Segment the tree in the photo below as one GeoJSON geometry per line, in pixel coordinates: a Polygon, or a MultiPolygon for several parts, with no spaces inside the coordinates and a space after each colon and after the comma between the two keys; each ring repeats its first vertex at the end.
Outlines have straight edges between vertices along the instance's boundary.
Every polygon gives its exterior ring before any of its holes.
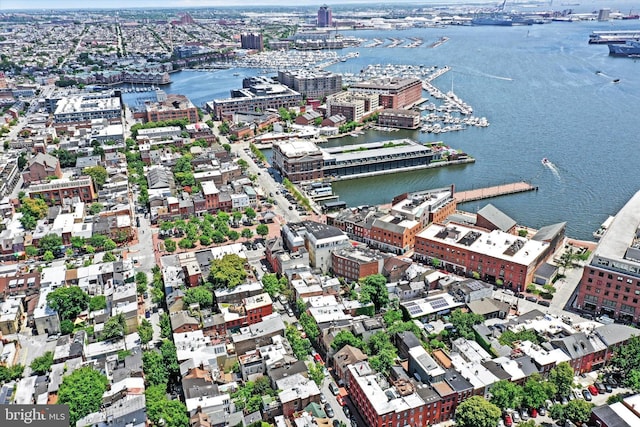
{"type": "Polygon", "coordinates": [[[164,244],[166,251],[170,252],[174,252],[176,249],[176,244],[174,240],[169,239],[164,241],[164,244]]]}
{"type": "Polygon", "coordinates": [[[62,320],[75,320],[79,313],[87,309],[89,301],[89,296],[78,287],[74,286],[70,287],[61,287],[53,291],[47,295],[47,303],[52,309],[56,311],[62,320]]]}
{"type": "Polygon", "coordinates": [[[43,260],[46,262],[50,262],[54,260],[56,258],[50,250],[48,250],[44,252],[43,256],[43,260]]]}
{"type": "Polygon", "coordinates": [[[163,313],[160,317],[159,321],[161,333],[161,337],[164,338],[170,338],[172,335],[172,329],[169,316],[167,313],[163,313]]]}
{"type": "Polygon", "coordinates": [[[104,245],[107,239],[107,237],[101,234],[93,234],[89,240],[90,244],[95,247],[102,248],[104,245]]]}
{"type": "Polygon", "coordinates": [[[136,286],[136,291],[137,295],[142,297],[144,294],[148,289],[148,285],[144,283],[137,283],[136,286]]]}
{"type": "Polygon", "coordinates": [[[111,239],[106,239],[104,243],[103,248],[106,251],[111,251],[117,248],[117,244],[111,239]]]}
{"type": "Polygon", "coordinates": [[[67,319],[60,321],[60,331],[62,335],[68,335],[72,333],[74,331],[75,327],[74,322],[68,319],[67,319]]]}
{"type": "Polygon", "coordinates": [[[194,242],[190,239],[187,237],[185,237],[178,242],[178,246],[182,249],[189,249],[194,247],[194,242]]]}
{"type": "Polygon", "coordinates": [[[24,371],[24,366],[19,364],[10,367],[4,366],[0,366],[0,384],[10,381],[16,380],[22,376],[24,371]]]}
{"type": "Polygon", "coordinates": [[[169,377],[173,376],[174,378],[179,377],[180,371],[180,367],[177,358],[177,349],[175,345],[172,341],[168,339],[164,339],[160,346],[160,352],[163,358],[164,365],[166,366],[169,377]]]}
{"type": "Polygon", "coordinates": [[[319,337],[320,333],[319,329],[314,317],[305,312],[300,315],[300,323],[309,339],[315,341],[319,337]]]}
{"type": "Polygon", "coordinates": [[[196,303],[202,308],[208,308],[213,306],[213,293],[208,289],[204,286],[197,286],[186,290],[183,300],[184,303],[187,307],[192,304],[196,303]]]}
{"type": "Polygon", "coordinates": [[[103,257],[102,262],[106,262],[104,263],[111,262],[115,262],[117,258],[116,257],[112,252],[105,252],[105,254],[103,257]]]}
{"type": "Polygon", "coordinates": [[[38,375],[44,375],[49,372],[51,367],[53,363],[54,357],[53,353],[51,351],[46,351],[42,356],[34,358],[30,366],[32,372],[38,375]]]}
{"type": "Polygon", "coordinates": [[[565,417],[575,423],[586,423],[590,418],[593,404],[582,399],[577,399],[570,401],[566,406],[565,404],[564,413],[565,417]]]}
{"type": "Polygon", "coordinates": [[[101,212],[104,208],[104,206],[100,203],[92,203],[90,207],[89,208],[89,212],[91,215],[95,215],[101,212]]]}
{"type": "Polygon", "coordinates": [[[542,377],[538,374],[533,374],[528,378],[523,387],[523,399],[522,399],[524,406],[531,408],[537,408],[544,405],[545,401],[556,394],[555,386],[551,383],[543,381],[542,377]]]}
{"type": "Polygon", "coordinates": [[[360,291],[362,298],[367,301],[371,301],[374,305],[377,312],[378,311],[389,303],[389,296],[386,284],[387,282],[386,277],[380,274],[366,276],[362,281],[362,285],[360,291]]]}
{"type": "Polygon", "coordinates": [[[146,347],[147,344],[152,340],[153,336],[153,330],[152,325],[147,319],[143,319],[140,323],[137,331],[142,345],[146,347]]]}
{"type": "Polygon", "coordinates": [[[99,189],[101,189],[105,183],[107,179],[108,175],[106,168],[102,166],[98,165],[92,167],[88,167],[83,170],[83,173],[91,177],[95,185],[99,189]]]}
{"type": "Polygon", "coordinates": [[[354,335],[350,330],[342,330],[337,333],[332,342],[331,346],[336,352],[343,348],[345,345],[349,345],[361,349],[361,350],[365,348],[364,342],[359,338],[354,335]]]}
{"type": "Polygon", "coordinates": [[[254,209],[250,207],[249,207],[245,209],[244,213],[247,217],[247,218],[251,220],[255,219],[257,215],[254,209]]]}
{"type": "Polygon", "coordinates": [[[491,396],[490,401],[502,410],[509,408],[519,408],[523,397],[523,389],[519,385],[507,380],[501,380],[493,385],[490,390],[491,396]]]}
{"type": "Polygon", "coordinates": [[[106,296],[102,295],[96,295],[98,296],[91,297],[89,301],[89,310],[91,311],[95,311],[103,309],[105,309],[107,305],[106,300],[106,296]]]}
{"type": "Polygon", "coordinates": [[[250,239],[253,235],[253,231],[252,230],[248,228],[244,228],[241,232],[241,236],[246,239],[250,239]]]}
{"type": "Polygon", "coordinates": [[[466,313],[459,309],[455,309],[451,315],[450,320],[460,336],[469,339],[473,339],[474,335],[473,326],[480,323],[484,322],[484,316],[472,313],[466,313]]]}
{"type": "Polygon", "coordinates": [[[263,224],[260,224],[256,227],[255,232],[263,238],[269,234],[269,229],[267,225],[263,224]]]}
{"type": "Polygon", "coordinates": [[[205,235],[201,235],[199,238],[199,241],[202,246],[209,246],[211,243],[211,239],[209,236],[205,235]]]}
{"type": "Polygon", "coordinates": [[[281,292],[283,288],[282,284],[278,279],[276,274],[266,274],[262,276],[261,283],[262,281],[264,291],[268,293],[272,297],[281,292]]]}
{"type": "Polygon", "coordinates": [[[169,379],[169,372],[164,362],[162,354],[154,349],[143,353],[143,369],[146,381],[149,386],[163,385],[165,389],[169,379]]]}
{"type": "Polygon", "coordinates": [[[303,339],[300,333],[297,328],[292,325],[287,325],[285,332],[285,335],[291,346],[293,352],[296,358],[300,360],[304,360],[309,354],[311,349],[311,345],[309,339],[303,339]]]}
{"type": "Polygon", "coordinates": [[[53,253],[59,252],[63,243],[62,238],[55,234],[48,234],[39,239],[38,245],[41,251],[45,252],[49,251],[53,253]]]}
{"type": "Polygon", "coordinates": [[[104,324],[104,328],[102,334],[102,340],[108,340],[118,338],[124,339],[126,331],[126,320],[123,314],[121,312],[115,316],[110,317],[104,324]]]}
{"type": "Polygon", "coordinates": [[[549,411],[549,417],[553,419],[554,420],[558,420],[562,425],[566,419],[565,414],[565,406],[560,404],[553,404],[549,411]]]}
{"type": "Polygon", "coordinates": [[[179,400],[167,400],[166,389],[163,385],[154,385],[149,387],[145,391],[146,409],[148,419],[155,425],[160,425],[160,419],[165,427],[184,427],[189,425],[189,420],[187,413],[186,406],[179,400]]]}
{"type": "Polygon", "coordinates": [[[135,278],[135,282],[138,284],[142,284],[146,286],[148,283],[148,278],[146,273],[142,271],[140,271],[136,273],[135,278]]]}
{"type": "Polygon", "coordinates": [[[106,377],[102,374],[90,367],[84,367],[74,371],[68,376],[64,377],[58,392],[58,403],[68,405],[70,413],[70,425],[75,425],[78,420],[91,413],[99,411],[102,403],[102,397],[107,388],[108,381],[106,377]]]}
{"type": "Polygon", "coordinates": [[[32,258],[37,256],[39,252],[37,248],[33,246],[27,246],[25,249],[25,253],[28,257],[32,258]]]}
{"type": "Polygon", "coordinates": [[[640,336],[637,335],[632,337],[627,343],[615,349],[614,354],[611,360],[611,367],[619,373],[622,377],[622,382],[626,387],[630,388],[635,392],[640,391],[640,336]]]}
{"type": "Polygon", "coordinates": [[[403,317],[402,312],[399,310],[389,310],[383,314],[383,319],[385,323],[386,326],[388,327],[398,322],[402,321],[403,317]]]}
{"type": "Polygon", "coordinates": [[[456,420],[456,425],[460,427],[497,427],[501,414],[500,409],[495,405],[489,402],[481,396],[473,396],[459,404],[455,412],[456,420]]]}
{"type": "Polygon", "coordinates": [[[39,198],[34,198],[34,199],[23,197],[19,199],[21,204],[19,210],[23,214],[27,215],[27,214],[37,219],[41,219],[45,217],[48,211],[48,207],[46,203],[43,199],[39,198]]]}
{"type": "Polygon", "coordinates": [[[309,378],[315,382],[318,387],[321,387],[324,379],[324,372],[323,370],[324,366],[319,363],[313,362],[309,364],[308,369],[309,378]]]}
{"type": "Polygon", "coordinates": [[[212,284],[214,289],[225,288],[234,288],[243,282],[247,276],[247,273],[244,268],[245,263],[245,259],[242,258],[235,254],[226,254],[220,259],[213,260],[210,265],[210,273],[207,280],[212,284]]]}
{"type": "Polygon", "coordinates": [[[552,369],[549,373],[548,379],[555,387],[559,395],[567,397],[570,393],[573,385],[574,371],[570,364],[567,362],[561,362],[552,369]]]}

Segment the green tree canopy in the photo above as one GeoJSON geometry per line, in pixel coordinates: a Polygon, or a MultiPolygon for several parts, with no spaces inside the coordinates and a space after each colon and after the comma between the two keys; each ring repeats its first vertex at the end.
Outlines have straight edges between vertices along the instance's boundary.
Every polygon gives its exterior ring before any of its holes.
{"type": "Polygon", "coordinates": [[[532,408],[537,408],[544,405],[545,401],[556,394],[556,388],[552,383],[544,381],[539,374],[533,374],[528,378],[523,387],[523,404],[527,407],[532,408]]]}
{"type": "Polygon", "coordinates": [[[523,390],[521,386],[510,381],[506,380],[501,380],[493,385],[490,390],[491,396],[490,401],[502,410],[509,408],[517,408],[519,407],[523,397],[523,390]]]}
{"type": "Polygon", "coordinates": [[[43,375],[50,371],[50,369],[53,363],[54,357],[53,353],[51,351],[47,351],[41,356],[34,358],[30,366],[32,372],[38,375],[43,375]]]}
{"type": "Polygon", "coordinates": [[[251,413],[260,410],[263,396],[276,396],[276,392],[270,385],[269,378],[265,376],[261,376],[254,381],[247,381],[231,395],[237,409],[244,409],[245,413],[251,413]]]}
{"type": "Polygon", "coordinates": [[[568,362],[561,362],[550,371],[548,379],[555,387],[559,395],[567,397],[570,393],[572,389],[574,376],[574,370],[568,362]]]}
{"type": "Polygon", "coordinates": [[[332,342],[331,346],[336,352],[343,348],[346,345],[351,345],[352,347],[356,347],[362,350],[365,348],[365,345],[361,338],[356,337],[350,330],[342,330],[337,333],[332,342]]]}
{"type": "Polygon", "coordinates": [[[38,242],[38,246],[42,252],[51,251],[49,252],[55,253],[60,252],[63,242],[61,237],[55,234],[47,234],[41,238],[38,242]]]}
{"type": "Polygon", "coordinates": [[[592,409],[594,405],[593,404],[582,399],[574,399],[576,400],[569,401],[567,405],[565,405],[564,412],[565,417],[575,423],[586,423],[590,418],[592,409]]]}
{"type": "Polygon", "coordinates": [[[632,337],[626,344],[618,347],[614,350],[614,354],[611,360],[611,367],[617,371],[622,377],[622,381],[625,386],[630,388],[635,392],[640,392],[640,336],[637,335],[632,337]]]}
{"type": "Polygon", "coordinates": [[[304,312],[299,316],[301,326],[302,326],[306,334],[309,339],[315,341],[319,337],[320,333],[318,326],[313,316],[305,312],[304,312]]]}
{"type": "Polygon", "coordinates": [[[88,167],[83,169],[83,173],[91,177],[93,181],[95,186],[99,189],[103,187],[107,179],[108,175],[106,168],[97,164],[96,166],[88,167]]]}
{"type": "Polygon", "coordinates": [[[266,274],[262,277],[261,281],[263,285],[263,289],[272,297],[281,292],[284,287],[281,281],[278,279],[276,274],[266,274]]]}
{"type": "Polygon", "coordinates": [[[159,426],[162,418],[165,427],[185,427],[189,425],[189,419],[187,413],[186,406],[179,400],[168,400],[166,392],[166,386],[164,384],[148,386],[145,392],[147,417],[154,425],[159,426]]]}
{"type": "Polygon", "coordinates": [[[151,386],[161,385],[165,389],[169,379],[169,373],[162,356],[159,351],[153,350],[143,352],[143,369],[146,381],[151,386]]]}
{"type": "Polygon", "coordinates": [[[106,377],[102,374],[90,367],[85,367],[76,370],[64,378],[59,388],[58,395],[58,403],[68,405],[70,412],[70,425],[75,425],[78,420],[91,413],[99,411],[102,403],[102,397],[107,388],[108,381],[106,377]]]}
{"type": "Polygon", "coordinates": [[[362,284],[360,290],[361,299],[365,301],[370,301],[374,304],[376,311],[378,311],[389,303],[389,296],[386,284],[387,282],[386,277],[380,274],[374,274],[366,277],[362,280],[362,284]]]}
{"type": "Polygon", "coordinates": [[[89,301],[89,310],[92,311],[100,310],[105,309],[107,305],[106,300],[106,296],[102,295],[96,295],[98,296],[91,297],[89,301]]]}
{"type": "Polygon", "coordinates": [[[199,304],[201,308],[208,308],[213,306],[213,294],[207,287],[203,286],[197,286],[186,290],[183,300],[185,307],[195,303],[199,304]]]}
{"type": "Polygon", "coordinates": [[[87,309],[89,301],[89,296],[77,286],[73,286],[71,287],[61,287],[51,292],[47,296],[47,302],[50,307],[57,312],[61,319],[62,320],[75,320],[79,313],[87,309]]]}
{"type": "Polygon", "coordinates": [[[244,282],[245,278],[247,277],[247,273],[244,268],[246,260],[235,254],[226,254],[220,259],[216,259],[211,262],[210,269],[210,273],[208,277],[209,282],[212,284],[214,289],[225,288],[234,288],[244,282]]]}
{"type": "Polygon", "coordinates": [[[264,237],[268,235],[269,231],[268,226],[264,224],[260,224],[256,227],[255,231],[258,235],[264,238],[264,237]]]}
{"type": "Polygon", "coordinates": [[[489,402],[481,396],[473,396],[459,404],[455,412],[456,420],[456,425],[460,427],[497,427],[501,414],[500,409],[495,405],[489,402]]]}
{"type": "Polygon", "coordinates": [[[458,334],[462,337],[469,339],[473,339],[474,335],[473,326],[480,323],[484,322],[484,316],[472,313],[466,313],[459,309],[457,309],[452,312],[450,319],[451,322],[456,329],[458,334]]]}
{"type": "Polygon", "coordinates": [[[95,215],[101,212],[104,208],[104,206],[100,203],[92,203],[89,208],[89,212],[91,215],[95,215]]]}
{"type": "Polygon", "coordinates": [[[140,323],[137,331],[142,345],[145,346],[152,340],[153,336],[153,330],[152,325],[147,319],[143,319],[140,323]]]}
{"type": "Polygon", "coordinates": [[[48,207],[45,201],[40,198],[36,198],[32,199],[30,198],[24,197],[20,200],[21,204],[19,210],[23,214],[27,215],[27,214],[37,219],[41,219],[45,217],[48,211],[48,207]]]}
{"type": "Polygon", "coordinates": [[[110,317],[104,324],[104,328],[102,334],[102,339],[107,340],[119,338],[120,339],[124,339],[126,332],[126,320],[123,314],[120,313],[115,316],[110,317]]]}

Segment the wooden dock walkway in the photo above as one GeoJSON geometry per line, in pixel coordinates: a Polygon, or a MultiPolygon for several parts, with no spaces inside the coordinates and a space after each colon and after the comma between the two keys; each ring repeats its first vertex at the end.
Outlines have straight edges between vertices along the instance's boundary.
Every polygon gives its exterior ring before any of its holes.
{"type": "Polygon", "coordinates": [[[531,191],[537,191],[538,187],[523,181],[489,187],[469,190],[465,191],[455,192],[454,198],[456,199],[458,204],[467,202],[481,200],[505,195],[531,191]]]}

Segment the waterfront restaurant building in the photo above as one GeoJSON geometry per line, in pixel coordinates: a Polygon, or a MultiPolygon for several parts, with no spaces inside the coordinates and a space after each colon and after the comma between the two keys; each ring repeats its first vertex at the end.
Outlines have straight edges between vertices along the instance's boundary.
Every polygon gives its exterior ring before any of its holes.
{"type": "Polygon", "coordinates": [[[502,281],[506,287],[523,291],[527,285],[533,282],[535,272],[551,255],[549,242],[524,238],[498,230],[488,231],[475,227],[454,223],[446,224],[432,223],[415,237],[415,258],[424,261],[436,260],[447,270],[476,277],[488,282],[502,281]]]}
{"type": "Polygon", "coordinates": [[[349,88],[349,92],[354,93],[362,93],[375,94],[379,95],[379,105],[387,109],[402,109],[413,105],[422,98],[422,84],[420,79],[413,77],[402,78],[396,77],[383,77],[385,78],[374,79],[353,84],[349,88]]]}
{"type": "Polygon", "coordinates": [[[589,264],[584,269],[582,277],[578,286],[577,308],[596,314],[605,315],[622,321],[638,323],[640,320],[640,193],[639,191],[625,205],[614,218],[607,230],[601,238],[596,248],[589,264]]]}

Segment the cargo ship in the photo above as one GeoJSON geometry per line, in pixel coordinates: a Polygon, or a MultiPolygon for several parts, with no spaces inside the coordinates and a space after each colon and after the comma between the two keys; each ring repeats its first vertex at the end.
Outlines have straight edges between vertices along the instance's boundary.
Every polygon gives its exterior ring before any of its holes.
{"type": "Polygon", "coordinates": [[[627,41],[624,45],[616,44],[609,44],[609,54],[613,56],[617,56],[628,57],[632,56],[635,57],[640,56],[640,41],[633,40],[631,41],[627,41]]]}
{"type": "Polygon", "coordinates": [[[632,40],[640,40],[640,29],[636,30],[630,30],[608,31],[593,31],[589,36],[589,44],[623,44],[627,41],[632,40]]]}

